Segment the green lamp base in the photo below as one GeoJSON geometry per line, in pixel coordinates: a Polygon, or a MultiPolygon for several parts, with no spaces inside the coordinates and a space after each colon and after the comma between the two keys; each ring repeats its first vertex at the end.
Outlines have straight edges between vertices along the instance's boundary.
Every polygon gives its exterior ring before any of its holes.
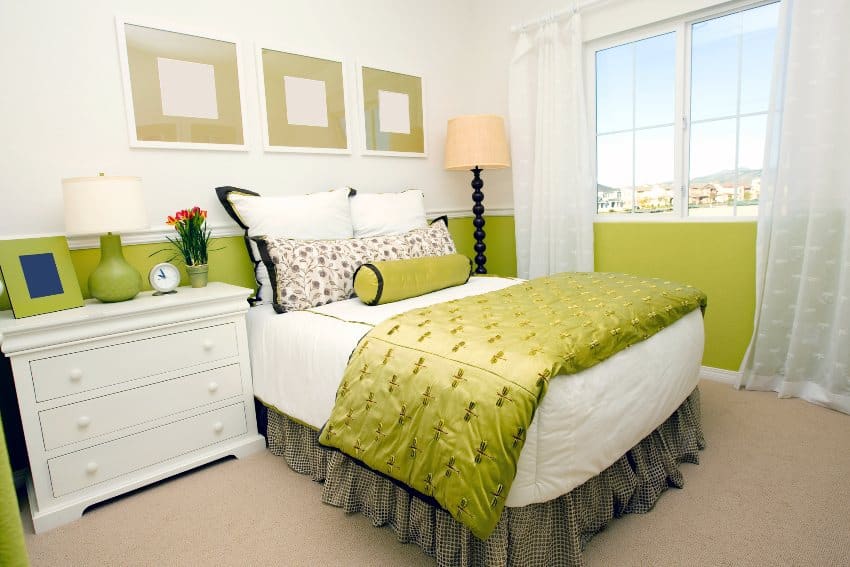
{"type": "Polygon", "coordinates": [[[100,237],[101,249],[101,259],[99,264],[91,274],[89,278],[89,291],[92,297],[106,303],[126,301],[133,298],[140,292],[142,285],[141,275],[124,258],[119,235],[109,233],[100,237]]]}

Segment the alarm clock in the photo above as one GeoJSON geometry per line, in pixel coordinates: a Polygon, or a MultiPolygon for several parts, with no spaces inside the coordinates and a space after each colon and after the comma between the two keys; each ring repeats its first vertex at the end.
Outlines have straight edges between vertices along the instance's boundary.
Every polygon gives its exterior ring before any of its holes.
{"type": "Polygon", "coordinates": [[[153,295],[162,295],[176,293],[176,289],[180,283],[180,273],[177,267],[170,263],[160,263],[153,267],[149,274],[149,280],[152,287],[155,291],[153,295]]]}

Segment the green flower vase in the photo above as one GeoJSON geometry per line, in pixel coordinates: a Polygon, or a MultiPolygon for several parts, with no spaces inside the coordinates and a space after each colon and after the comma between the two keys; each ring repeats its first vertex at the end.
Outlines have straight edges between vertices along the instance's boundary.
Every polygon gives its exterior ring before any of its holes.
{"type": "Polygon", "coordinates": [[[201,288],[206,286],[208,282],[208,267],[207,263],[202,265],[187,265],[186,270],[189,276],[191,288],[201,288]]]}

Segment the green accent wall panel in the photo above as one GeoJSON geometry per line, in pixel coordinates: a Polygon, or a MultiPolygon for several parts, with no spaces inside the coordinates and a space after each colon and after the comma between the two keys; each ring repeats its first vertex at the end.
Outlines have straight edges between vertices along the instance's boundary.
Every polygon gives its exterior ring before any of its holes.
{"type": "MultiPolygon", "coordinates": [[[[755,305],[755,256],[756,222],[607,222],[595,224],[595,270],[600,271],[615,271],[682,281],[698,287],[707,293],[709,303],[706,315],[706,341],[703,365],[737,371],[750,339],[755,305]]],[[[254,286],[252,268],[241,236],[215,239],[210,262],[210,280],[226,282],[250,288],[254,286]]],[[[516,277],[516,252],[513,216],[486,216],[487,273],[509,277],[516,277]]],[[[171,257],[169,251],[149,257],[152,252],[167,248],[166,244],[124,246],[125,258],[143,274],[147,290],[147,273],[152,266],[171,257]]],[[[472,216],[449,219],[449,230],[460,254],[474,257],[472,216]]],[[[72,250],[71,255],[84,295],[88,298],[87,279],[99,259],[98,250],[72,250]]],[[[10,308],[5,293],[0,299],[0,310],[10,308]]],[[[183,286],[189,284],[184,274],[183,286]]]]}
{"type": "Polygon", "coordinates": [[[756,222],[732,222],[651,223],[647,222],[609,223],[595,223],[595,267],[597,271],[622,272],[674,280],[693,285],[704,291],[709,297],[705,320],[706,340],[703,365],[730,370],[737,370],[749,343],[752,331],[755,305],[755,256],[756,222]]]}
{"type": "MultiPolygon", "coordinates": [[[[487,261],[485,266],[489,274],[508,277],[516,277],[517,271],[514,220],[513,216],[485,216],[485,225],[482,229],[486,232],[485,243],[487,247],[485,254],[487,261]]],[[[475,254],[473,233],[475,229],[472,223],[473,217],[449,218],[449,230],[456,245],[458,252],[474,259],[475,254]]]]}
{"type": "MultiPolygon", "coordinates": [[[[255,285],[251,264],[242,236],[215,239],[211,242],[209,281],[219,281],[253,289],[255,285]]],[[[139,271],[143,280],[143,290],[151,290],[148,278],[149,271],[156,264],[170,260],[174,255],[174,248],[167,243],[153,243],[155,244],[126,245],[121,248],[128,263],[139,271]]],[[[88,288],[88,278],[100,260],[100,248],[71,250],[71,257],[84,298],[91,298],[88,288]]],[[[173,263],[181,268],[181,285],[190,285],[181,260],[174,258],[173,263]]],[[[0,310],[10,310],[8,296],[5,290],[0,296],[0,310]]]]}
{"type": "MultiPolygon", "coordinates": [[[[213,239],[210,245],[209,264],[209,280],[224,282],[248,288],[255,288],[251,264],[242,236],[213,239]]],[[[143,290],[151,290],[147,275],[153,266],[162,262],[171,261],[181,269],[181,285],[190,285],[182,261],[175,257],[176,250],[168,242],[127,246],[122,247],[125,259],[141,273],[143,278],[143,290]]],[[[99,249],[88,249],[72,250],[71,255],[84,296],[89,297],[87,282],[89,276],[96,266],[100,258],[99,249]]]]}

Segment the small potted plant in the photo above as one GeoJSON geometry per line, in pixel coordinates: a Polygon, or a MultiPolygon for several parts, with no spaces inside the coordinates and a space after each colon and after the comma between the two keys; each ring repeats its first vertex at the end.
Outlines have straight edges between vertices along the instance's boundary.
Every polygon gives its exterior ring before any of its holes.
{"type": "Polygon", "coordinates": [[[207,284],[208,276],[208,247],[212,232],[206,226],[207,211],[195,207],[178,211],[174,216],[168,216],[166,223],[174,227],[177,232],[177,237],[167,237],[168,241],[177,249],[185,264],[190,281],[192,287],[203,287],[207,284]]]}

